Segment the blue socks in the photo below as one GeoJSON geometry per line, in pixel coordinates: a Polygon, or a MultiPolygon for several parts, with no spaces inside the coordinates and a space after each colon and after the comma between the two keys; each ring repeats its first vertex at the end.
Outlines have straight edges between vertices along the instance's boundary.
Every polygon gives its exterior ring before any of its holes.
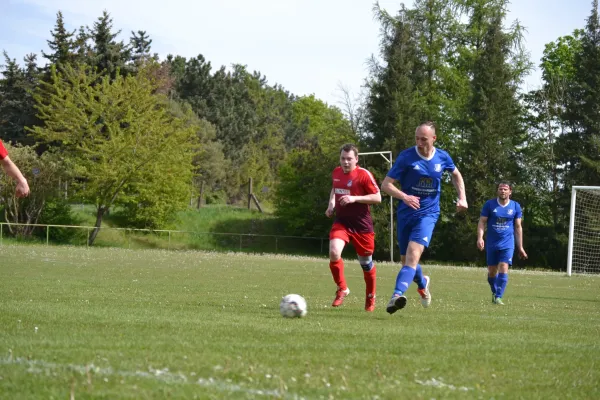
{"type": "Polygon", "coordinates": [[[403,266],[403,268],[399,272],[397,276],[395,289],[394,291],[394,295],[401,295],[406,292],[410,284],[413,280],[415,278],[416,270],[412,268],[407,266],[403,266]]]}
{"type": "Polygon", "coordinates": [[[488,278],[488,282],[490,286],[491,290],[495,297],[497,289],[496,286],[496,276],[490,277],[489,275],[488,278]]]}
{"type": "Polygon", "coordinates": [[[503,295],[508,281],[508,274],[506,273],[498,273],[496,277],[495,283],[496,287],[496,297],[502,298],[503,295]]]}
{"type": "Polygon", "coordinates": [[[425,289],[426,285],[426,283],[424,279],[423,280],[423,275],[422,270],[420,264],[417,264],[416,271],[413,281],[414,282],[418,285],[418,289],[425,289]]]}

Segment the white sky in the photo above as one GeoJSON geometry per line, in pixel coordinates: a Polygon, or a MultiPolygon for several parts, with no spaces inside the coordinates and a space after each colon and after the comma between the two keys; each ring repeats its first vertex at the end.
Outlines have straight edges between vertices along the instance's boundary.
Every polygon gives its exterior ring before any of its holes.
{"type": "MultiPolygon", "coordinates": [[[[311,94],[331,104],[338,104],[340,82],[357,94],[367,74],[366,59],[379,52],[379,26],[373,19],[371,0],[176,0],[167,1],[145,0],[0,0],[0,49],[6,50],[10,57],[20,61],[26,53],[34,52],[47,51],[46,42],[54,26],[57,10],[62,11],[68,28],[75,29],[82,25],[91,25],[104,10],[111,12],[115,30],[122,29],[122,39],[128,40],[131,30],[145,30],[153,40],[152,50],[164,58],[168,53],[190,57],[201,54],[212,63],[214,69],[234,63],[246,64],[249,71],[259,70],[271,84],[278,83],[294,94],[301,95],[311,94]]],[[[514,0],[508,21],[519,20],[527,29],[526,46],[536,67],[540,60],[545,44],[585,26],[585,20],[591,11],[591,0],[514,0]]],[[[394,15],[399,8],[400,1],[381,0],[380,5],[394,15]]],[[[525,89],[531,89],[540,85],[540,74],[536,71],[526,80],[525,89]]]]}

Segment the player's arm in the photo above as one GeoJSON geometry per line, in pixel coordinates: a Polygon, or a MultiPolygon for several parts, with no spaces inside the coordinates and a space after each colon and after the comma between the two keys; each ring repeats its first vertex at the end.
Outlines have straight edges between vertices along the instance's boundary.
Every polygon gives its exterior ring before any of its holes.
{"type": "Polygon", "coordinates": [[[373,176],[369,171],[361,172],[360,178],[357,181],[357,185],[361,187],[361,192],[366,193],[365,195],[345,195],[339,198],[339,203],[342,207],[352,203],[373,204],[381,203],[381,193],[373,176]]]}
{"type": "Polygon", "coordinates": [[[523,259],[527,259],[528,256],[523,247],[523,237],[522,222],[521,224],[522,219],[520,218],[515,218],[514,223],[515,234],[516,244],[519,254],[519,257],[523,259]]]}
{"type": "Polygon", "coordinates": [[[12,161],[8,155],[0,160],[0,162],[6,174],[15,180],[17,184],[16,189],[16,197],[24,197],[28,196],[30,191],[29,186],[27,181],[17,166],[12,161]]]}
{"type": "Polygon", "coordinates": [[[466,192],[463,178],[457,167],[455,168],[451,175],[451,179],[454,186],[456,190],[458,196],[457,207],[457,212],[462,212],[468,210],[468,204],[466,198],[466,192]]]}
{"type": "Polygon", "coordinates": [[[332,187],[330,194],[329,202],[328,203],[328,207],[325,213],[327,217],[331,217],[332,216],[335,209],[335,193],[333,188],[332,187]]]}
{"type": "Polygon", "coordinates": [[[361,196],[351,196],[347,195],[340,198],[340,204],[343,205],[354,203],[372,204],[376,204],[381,203],[381,193],[379,192],[361,196]]]}
{"type": "Polygon", "coordinates": [[[419,197],[409,195],[400,190],[395,184],[396,180],[386,175],[383,182],[381,187],[384,192],[391,196],[404,202],[408,206],[414,209],[420,209],[420,201],[419,197]]]}
{"type": "Polygon", "coordinates": [[[485,230],[485,227],[487,223],[488,217],[484,216],[480,216],[480,217],[477,228],[477,246],[479,250],[483,250],[485,246],[484,240],[483,238],[485,230]]]}
{"type": "Polygon", "coordinates": [[[346,206],[348,204],[356,203],[371,204],[377,204],[381,203],[381,193],[374,183],[373,185],[365,186],[367,191],[375,191],[372,193],[360,196],[348,195],[341,196],[338,203],[342,206],[346,206]]]}

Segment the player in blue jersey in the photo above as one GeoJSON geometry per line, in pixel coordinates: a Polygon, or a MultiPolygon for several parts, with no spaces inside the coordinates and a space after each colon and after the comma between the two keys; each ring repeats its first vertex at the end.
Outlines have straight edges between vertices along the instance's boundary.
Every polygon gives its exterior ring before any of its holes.
{"type": "Polygon", "coordinates": [[[431,294],[429,290],[430,277],[423,275],[419,261],[424,250],[431,242],[433,231],[440,213],[440,204],[441,178],[445,171],[450,173],[452,182],[458,194],[457,212],[463,212],[468,208],[464,183],[462,176],[448,153],[434,146],[436,139],[435,125],[431,122],[426,122],[417,127],[415,135],[417,145],[401,152],[382,183],[382,190],[391,196],[400,200],[397,211],[397,234],[403,268],[398,273],[393,295],[386,309],[391,315],[405,306],[407,300],[405,294],[411,282],[417,283],[423,307],[428,307],[431,302],[431,294]],[[394,186],[397,180],[402,188],[394,186]]]}
{"type": "Polygon", "coordinates": [[[488,282],[493,293],[492,302],[498,305],[504,305],[502,299],[508,280],[508,269],[511,265],[515,248],[515,242],[521,258],[526,259],[527,255],[523,247],[522,232],[522,210],[520,204],[510,199],[512,188],[508,182],[500,182],[497,188],[497,198],[487,201],[484,205],[481,212],[477,230],[477,247],[481,250],[486,249],[486,257],[488,268],[488,282]],[[487,224],[487,245],[486,247],[483,237],[487,224]]]}

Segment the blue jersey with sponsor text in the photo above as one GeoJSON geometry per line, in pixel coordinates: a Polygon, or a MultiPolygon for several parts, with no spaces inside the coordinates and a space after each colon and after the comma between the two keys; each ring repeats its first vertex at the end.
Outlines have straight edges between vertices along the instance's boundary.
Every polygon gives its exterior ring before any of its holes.
{"type": "Polygon", "coordinates": [[[441,178],[444,171],[453,172],[456,168],[452,159],[448,153],[438,148],[435,148],[431,157],[427,158],[418,153],[417,147],[415,146],[405,150],[399,154],[393,166],[386,176],[399,181],[402,191],[409,195],[415,196],[420,198],[420,209],[414,210],[401,201],[399,202],[398,211],[398,217],[407,218],[413,216],[419,216],[428,215],[440,212],[439,201],[440,203],[441,178]]]}
{"type": "Polygon", "coordinates": [[[520,204],[512,200],[505,206],[500,205],[497,198],[486,201],[481,211],[481,216],[488,218],[487,223],[487,242],[486,247],[491,250],[514,249],[514,220],[518,218],[522,219],[522,210],[520,204]]]}

